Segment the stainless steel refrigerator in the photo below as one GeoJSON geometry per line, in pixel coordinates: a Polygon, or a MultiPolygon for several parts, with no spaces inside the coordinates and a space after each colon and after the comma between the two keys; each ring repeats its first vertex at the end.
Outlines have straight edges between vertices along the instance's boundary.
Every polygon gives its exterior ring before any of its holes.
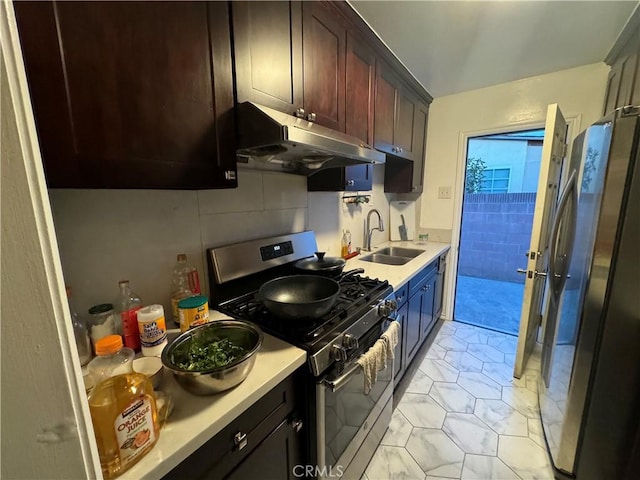
{"type": "Polygon", "coordinates": [[[558,201],[558,208],[552,231],[548,278],[549,309],[543,334],[542,371],[539,393],[542,423],[547,444],[557,475],[568,474],[583,479],[604,479],[639,478],[637,454],[640,450],[640,182],[639,162],[640,125],[639,108],[621,109],[590,126],[576,138],[573,145],[567,184],[558,201]]]}

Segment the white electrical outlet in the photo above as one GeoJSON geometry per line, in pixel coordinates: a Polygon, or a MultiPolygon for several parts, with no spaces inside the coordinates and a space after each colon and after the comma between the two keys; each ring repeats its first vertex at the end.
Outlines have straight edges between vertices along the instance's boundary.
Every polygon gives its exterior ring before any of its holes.
{"type": "Polygon", "coordinates": [[[450,199],[452,196],[452,188],[449,186],[440,186],[438,192],[438,198],[441,199],[450,199]]]}

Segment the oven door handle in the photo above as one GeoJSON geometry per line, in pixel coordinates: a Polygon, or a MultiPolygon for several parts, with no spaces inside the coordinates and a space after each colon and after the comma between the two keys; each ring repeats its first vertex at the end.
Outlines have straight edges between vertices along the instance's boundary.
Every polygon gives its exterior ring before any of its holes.
{"type": "Polygon", "coordinates": [[[329,380],[325,379],[322,383],[333,392],[336,392],[344,387],[352,376],[358,373],[359,370],[361,370],[361,366],[359,364],[355,363],[352,367],[339,377],[334,380],[329,380]]]}

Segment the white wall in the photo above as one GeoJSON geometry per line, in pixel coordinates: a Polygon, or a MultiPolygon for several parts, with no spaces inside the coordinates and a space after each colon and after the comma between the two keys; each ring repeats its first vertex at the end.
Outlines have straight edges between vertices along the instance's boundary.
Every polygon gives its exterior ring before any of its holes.
{"type": "Polygon", "coordinates": [[[422,228],[442,229],[451,230],[455,222],[454,205],[456,195],[462,187],[462,178],[458,178],[459,164],[465,160],[463,134],[476,134],[495,133],[532,126],[543,126],[548,103],[558,103],[566,117],[581,117],[580,125],[572,132],[574,136],[582,129],[600,117],[602,108],[607,76],[609,68],[602,63],[598,63],[448,96],[436,98],[431,106],[428,128],[425,179],[420,222],[422,228]],[[453,186],[452,199],[437,199],[438,186],[453,186]]]}
{"type": "MultiPolygon", "coordinates": [[[[178,253],[186,253],[190,262],[198,268],[204,293],[208,295],[205,249],[212,247],[269,236],[312,229],[316,230],[319,248],[333,255],[339,255],[342,229],[351,229],[354,246],[362,246],[364,218],[372,205],[381,210],[387,226],[389,217],[389,200],[383,189],[384,166],[374,167],[374,186],[371,204],[357,208],[342,204],[342,192],[308,193],[304,176],[239,169],[239,188],[231,190],[178,191],[164,190],[111,190],[55,189],[49,191],[62,262],[65,282],[73,287],[75,302],[80,313],[84,315],[90,306],[115,300],[119,279],[129,279],[133,290],[147,303],[162,303],[168,310],[172,269],[178,253]]],[[[374,233],[374,245],[388,240],[388,229],[383,233],[374,233]]]]}

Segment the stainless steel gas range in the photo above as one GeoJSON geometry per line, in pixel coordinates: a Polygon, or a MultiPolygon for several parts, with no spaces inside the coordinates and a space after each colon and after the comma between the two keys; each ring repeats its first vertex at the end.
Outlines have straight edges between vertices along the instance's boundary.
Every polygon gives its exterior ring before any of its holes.
{"type": "Polygon", "coordinates": [[[369,393],[365,395],[363,373],[356,360],[376,342],[395,318],[396,306],[393,289],[386,281],[348,274],[339,280],[340,292],[337,301],[326,315],[316,319],[283,319],[271,314],[255,296],[260,286],[271,279],[298,273],[293,266],[296,261],[313,256],[317,246],[314,231],[297,233],[267,238],[214,248],[207,250],[211,301],[213,307],[230,316],[251,321],[259,325],[264,331],[307,351],[308,355],[308,417],[311,423],[309,446],[314,471],[321,477],[360,478],[387,428],[391,419],[393,383],[393,361],[388,362],[387,368],[379,372],[377,381],[369,393]]]}

